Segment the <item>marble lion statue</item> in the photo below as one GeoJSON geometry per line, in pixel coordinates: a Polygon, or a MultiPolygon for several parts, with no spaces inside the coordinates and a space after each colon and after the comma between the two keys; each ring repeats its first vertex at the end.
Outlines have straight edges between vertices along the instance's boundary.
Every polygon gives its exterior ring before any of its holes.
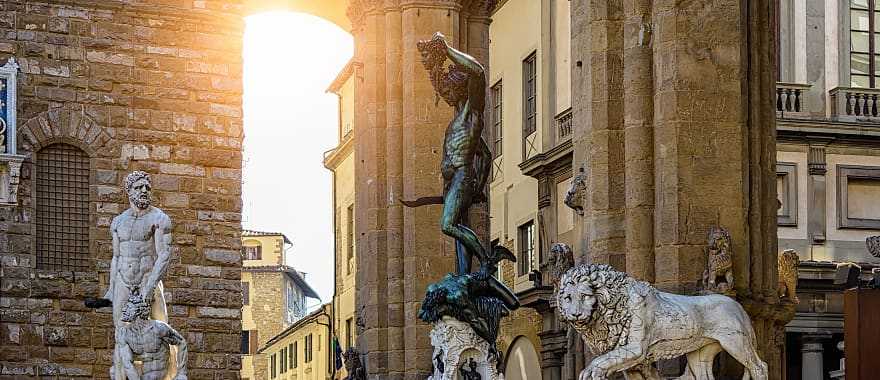
{"type": "Polygon", "coordinates": [[[617,372],[623,372],[628,380],[638,379],[659,380],[661,375],[650,364],[659,360],[686,355],[688,364],[683,379],[713,379],[712,368],[713,357],[723,350],[727,352],[745,367],[743,379],[766,380],[768,376],[767,365],[757,355],[755,334],[748,315],[736,301],[726,296],[715,294],[700,296],[684,296],[659,291],[649,284],[635,279],[606,265],[588,264],[573,267],[563,275],[556,296],[560,319],[568,323],[581,334],[587,347],[597,356],[580,374],[579,380],[602,380],[617,372]]]}

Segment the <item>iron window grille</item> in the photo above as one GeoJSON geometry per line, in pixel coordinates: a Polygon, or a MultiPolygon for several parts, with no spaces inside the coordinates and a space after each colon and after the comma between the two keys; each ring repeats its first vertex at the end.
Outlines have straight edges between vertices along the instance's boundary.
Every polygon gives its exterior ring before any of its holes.
{"type": "Polygon", "coordinates": [[[89,157],[83,150],[68,144],[52,144],[40,150],[36,156],[36,234],[37,268],[58,271],[85,271],[90,268],[89,251],[89,157]]]}

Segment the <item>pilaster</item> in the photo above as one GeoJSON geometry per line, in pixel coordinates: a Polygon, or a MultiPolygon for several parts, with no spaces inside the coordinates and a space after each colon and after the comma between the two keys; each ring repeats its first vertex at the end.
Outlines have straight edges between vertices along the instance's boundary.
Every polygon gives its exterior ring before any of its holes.
{"type": "MultiPolygon", "coordinates": [[[[434,105],[434,92],[416,46],[417,40],[426,40],[439,30],[455,47],[462,48],[485,63],[488,57],[488,19],[485,1],[421,0],[352,0],[347,13],[352,20],[355,43],[355,61],[363,63],[362,73],[355,82],[355,185],[358,189],[356,215],[358,273],[357,278],[358,350],[368,353],[364,362],[369,378],[396,379],[423,379],[430,375],[431,361],[430,326],[418,320],[417,313],[427,285],[453,270],[454,242],[439,231],[440,205],[406,209],[399,200],[439,195],[443,192],[440,165],[444,132],[452,116],[451,108],[442,103],[434,105]]],[[[488,229],[488,211],[484,204],[471,211],[475,229],[483,237],[488,229]]]]}
{"type": "Polygon", "coordinates": [[[809,174],[807,186],[808,198],[808,224],[807,222],[808,235],[812,244],[824,244],[826,237],[826,174],[827,170],[825,153],[827,144],[831,141],[825,141],[828,139],[819,139],[814,143],[810,143],[808,154],[808,174],[809,174]]]}
{"type": "Polygon", "coordinates": [[[572,1],[573,104],[584,103],[583,109],[575,106],[575,167],[583,166],[589,179],[584,218],[579,227],[586,236],[580,253],[596,262],[608,262],[644,279],[652,280],[660,289],[681,293],[693,293],[706,265],[706,235],[709,228],[717,225],[730,231],[732,239],[734,283],[738,299],[751,316],[760,344],[760,356],[768,362],[771,380],[782,378],[783,325],[794,316],[793,306],[780,303],[776,294],[777,278],[774,93],[775,89],[776,1],[766,0],[749,1],[723,0],[688,2],[665,0],[625,0],[621,2],[572,1]],[[577,22],[580,16],[589,18],[585,24],[577,22]]]}

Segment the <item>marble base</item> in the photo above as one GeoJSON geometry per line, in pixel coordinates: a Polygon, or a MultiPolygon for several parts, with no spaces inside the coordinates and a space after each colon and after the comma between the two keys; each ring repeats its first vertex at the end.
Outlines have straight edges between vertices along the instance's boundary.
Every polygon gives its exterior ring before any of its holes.
{"type": "Polygon", "coordinates": [[[477,364],[477,371],[480,375],[480,380],[504,380],[504,375],[497,370],[497,358],[489,358],[490,344],[477,335],[468,324],[450,317],[444,317],[440,321],[436,322],[430,334],[432,346],[435,348],[432,355],[433,373],[427,380],[466,380],[461,372],[462,368],[469,369],[468,364],[472,357],[477,364]]]}

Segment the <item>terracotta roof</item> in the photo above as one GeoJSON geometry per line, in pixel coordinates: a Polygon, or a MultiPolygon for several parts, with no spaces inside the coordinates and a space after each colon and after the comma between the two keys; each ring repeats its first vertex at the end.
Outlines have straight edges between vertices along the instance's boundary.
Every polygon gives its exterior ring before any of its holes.
{"type": "Polygon", "coordinates": [[[243,237],[251,237],[274,236],[282,236],[285,243],[292,244],[292,243],[283,233],[277,232],[273,232],[257,231],[253,230],[243,229],[242,234],[243,237]]]}
{"type": "Polygon", "coordinates": [[[306,281],[300,272],[294,268],[286,265],[269,265],[265,266],[246,266],[242,267],[242,272],[282,272],[288,275],[293,280],[296,285],[302,289],[305,296],[311,298],[320,299],[319,295],[314,291],[306,281]]]}

